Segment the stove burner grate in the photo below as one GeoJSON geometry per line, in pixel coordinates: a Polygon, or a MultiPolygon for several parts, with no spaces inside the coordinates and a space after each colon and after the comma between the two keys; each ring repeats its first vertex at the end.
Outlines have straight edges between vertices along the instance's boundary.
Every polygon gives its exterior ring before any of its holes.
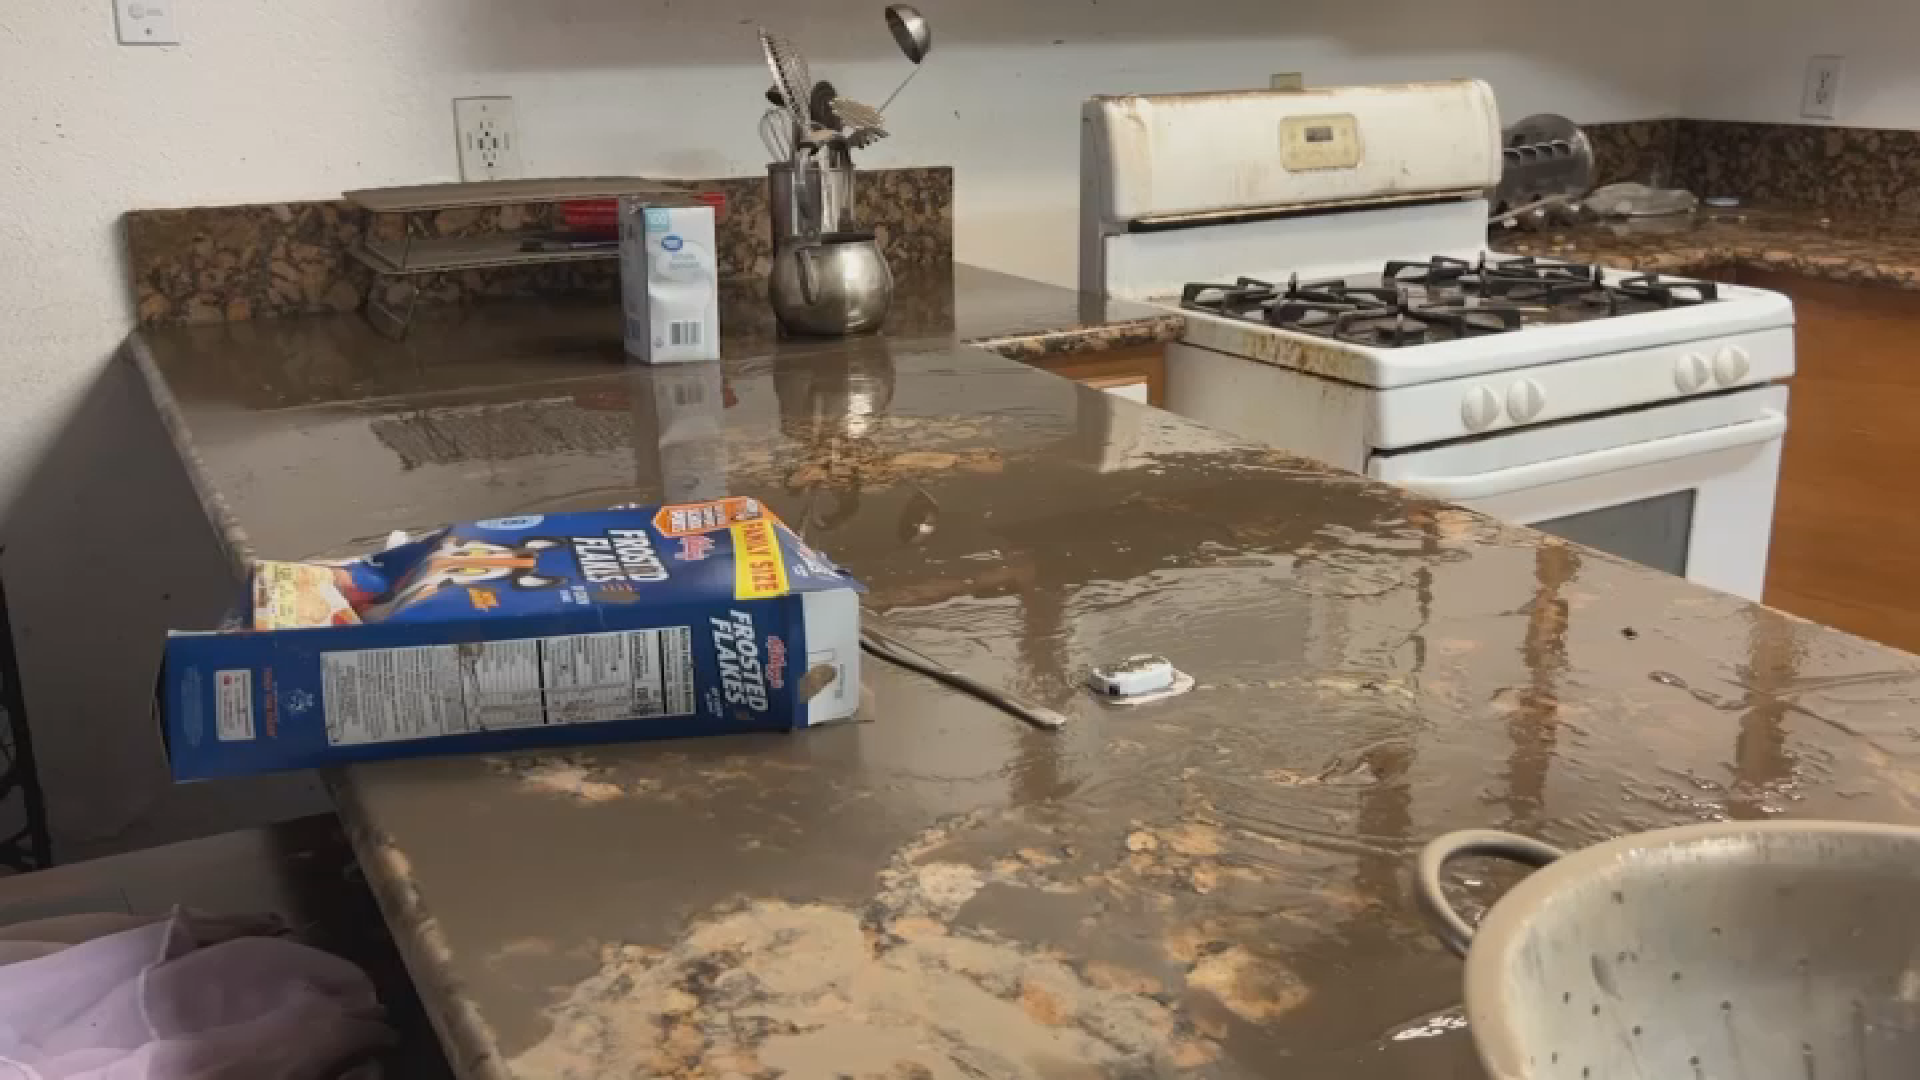
{"type": "Polygon", "coordinates": [[[1284,285],[1242,276],[1231,284],[1195,283],[1183,288],[1180,306],[1361,344],[1396,347],[1509,332],[1533,322],[1565,323],[1709,303],[1719,298],[1712,283],[1662,277],[1656,273],[1640,273],[1609,283],[1599,266],[1531,257],[1483,257],[1473,261],[1449,256],[1387,262],[1378,278],[1290,280],[1284,285]]]}

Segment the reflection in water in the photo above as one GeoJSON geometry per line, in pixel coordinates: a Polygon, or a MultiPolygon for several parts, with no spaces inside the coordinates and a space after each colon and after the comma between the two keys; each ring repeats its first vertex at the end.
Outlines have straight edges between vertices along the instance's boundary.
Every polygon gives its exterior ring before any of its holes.
{"type": "Polygon", "coordinates": [[[647,501],[688,502],[729,496],[723,412],[731,403],[719,362],[701,362],[637,368],[630,381],[632,434],[636,489],[649,493],[647,501]]]}
{"type": "Polygon", "coordinates": [[[1563,591],[1580,569],[1581,557],[1571,545],[1560,541],[1544,542],[1534,552],[1535,591],[1527,607],[1527,618],[1521,655],[1527,670],[1528,683],[1521,688],[1506,726],[1511,746],[1503,787],[1508,827],[1526,832],[1543,811],[1548,776],[1554,763],[1559,732],[1561,682],[1568,669],[1567,638],[1569,607],[1563,591]]]}
{"type": "MultiPolygon", "coordinates": [[[[1328,899],[1310,936],[1287,951],[1284,963],[1314,992],[1283,1024],[1270,1049],[1289,1055],[1300,1075],[1375,1075],[1398,1070],[1425,1078],[1473,1075],[1474,1066],[1462,1019],[1447,1009],[1385,1032],[1379,1008],[1383,998],[1439,1003],[1454,1000],[1453,976],[1427,963],[1432,943],[1411,911],[1405,884],[1408,861],[1418,829],[1414,778],[1425,722],[1407,714],[1348,756],[1338,756],[1300,792],[1335,786],[1353,800],[1352,824],[1332,836],[1291,828],[1275,834],[1346,853],[1340,878],[1319,884],[1328,899]],[[1353,979],[1355,957],[1369,956],[1370,978],[1353,979]]],[[[1411,572],[1384,577],[1371,587],[1363,612],[1316,598],[1315,610],[1340,616],[1310,630],[1329,657],[1375,638],[1386,626],[1371,625],[1384,616],[1390,622],[1396,595],[1412,600],[1414,625],[1353,655],[1364,667],[1339,680],[1317,679],[1357,701],[1377,696],[1371,713],[1348,717],[1346,700],[1325,718],[1350,723],[1399,714],[1390,703],[1404,698],[1378,696],[1389,687],[1404,689],[1411,699],[1424,694],[1439,573],[1450,560],[1441,508],[1415,508],[1399,529],[1373,538],[1406,550],[1397,561],[1411,572]]],[[[1342,565],[1336,578],[1344,589],[1369,588],[1367,568],[1342,565]]],[[[1309,545],[1295,552],[1303,563],[1317,566],[1352,550],[1344,544],[1320,554],[1309,545]]]]}
{"type": "Polygon", "coordinates": [[[1801,658],[1796,622],[1756,609],[1748,613],[1749,644],[1747,661],[1736,672],[1746,691],[1733,753],[1734,788],[1729,792],[1728,813],[1734,818],[1759,818],[1784,812],[1777,799],[1791,784],[1797,764],[1790,750],[1785,719],[1796,708],[1786,696],[1797,677],[1801,658]]]}
{"type": "Polygon", "coordinates": [[[782,355],[775,358],[773,377],[781,433],[798,445],[798,455],[784,471],[783,488],[787,494],[801,497],[803,507],[795,527],[803,538],[813,539],[812,530],[832,534],[858,515],[867,478],[887,457],[878,444],[894,397],[897,377],[891,353],[884,338],[872,337],[849,343],[845,350],[811,355],[782,355]]]}

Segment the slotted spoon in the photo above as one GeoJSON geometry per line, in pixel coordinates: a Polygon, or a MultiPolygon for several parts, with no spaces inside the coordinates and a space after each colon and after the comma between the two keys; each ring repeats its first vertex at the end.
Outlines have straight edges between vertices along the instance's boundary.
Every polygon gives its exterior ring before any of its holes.
{"type": "Polygon", "coordinates": [[[783,36],[763,27],[758,30],[764,56],[787,108],[794,118],[798,131],[806,132],[812,127],[808,106],[811,100],[813,83],[808,64],[804,56],[792,42],[783,36]]]}
{"type": "Polygon", "coordinates": [[[853,148],[861,148],[888,136],[884,118],[879,110],[858,101],[844,97],[835,97],[831,103],[832,110],[847,132],[847,141],[853,148]]]}

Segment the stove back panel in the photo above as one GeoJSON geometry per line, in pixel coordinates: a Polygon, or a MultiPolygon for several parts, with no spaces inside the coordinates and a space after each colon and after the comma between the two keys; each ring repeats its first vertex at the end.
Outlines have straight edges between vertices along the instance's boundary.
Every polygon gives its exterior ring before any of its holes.
{"type": "Polygon", "coordinates": [[[1313,278],[1375,273],[1389,259],[1438,255],[1477,259],[1484,246],[1488,204],[1483,198],[1332,213],[1314,213],[1252,221],[1136,231],[1093,237],[1094,251],[1082,253],[1083,289],[1129,299],[1175,298],[1186,283],[1249,276],[1283,283],[1291,273],[1313,278]]]}
{"type": "Polygon", "coordinates": [[[1100,97],[1085,103],[1082,138],[1088,151],[1082,203],[1109,226],[1174,216],[1359,202],[1483,189],[1498,184],[1502,169],[1498,110],[1490,87],[1477,79],[1392,85],[1337,87],[1297,92],[1252,91],[1100,97]]]}

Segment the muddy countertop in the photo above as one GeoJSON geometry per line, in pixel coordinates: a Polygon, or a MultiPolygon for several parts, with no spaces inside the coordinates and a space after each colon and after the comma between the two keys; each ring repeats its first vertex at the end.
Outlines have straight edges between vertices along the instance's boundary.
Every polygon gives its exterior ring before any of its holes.
{"type": "MultiPolygon", "coordinates": [[[[454,1061],[470,1077],[1197,1076],[1471,1077],[1476,1071],[1455,1013],[1460,967],[1425,931],[1407,887],[1409,860],[1422,841],[1446,829],[1499,825],[1576,847],[1624,831],[1716,818],[1827,817],[1920,823],[1920,660],[1588,551],[1236,440],[972,347],[948,333],[734,349],[719,370],[643,369],[510,381],[496,365],[447,357],[435,391],[345,400],[307,351],[254,349],[251,366],[160,334],[131,348],[237,547],[297,556],[432,522],[727,491],[758,496],[795,521],[818,485],[810,536],[869,585],[869,614],[931,654],[1072,715],[1064,731],[1043,732],[881,661],[867,660],[865,722],[801,734],[603,747],[557,755],[448,758],[353,768],[332,780],[367,870],[454,1061]],[[1199,682],[1189,694],[1136,710],[1101,706],[1076,687],[1085,668],[1147,650],[1165,653],[1199,682]],[[940,507],[932,535],[909,542],[922,494],[940,507]]],[[[555,315],[527,319],[517,341],[568,341],[555,315]]]]}
{"type": "MultiPolygon", "coordinates": [[[[273,408],[614,372],[625,368],[619,306],[598,299],[422,308],[406,340],[397,343],[379,335],[359,315],[319,316],[144,329],[140,339],[169,362],[168,381],[176,392],[231,396],[249,408],[273,408]]],[[[1185,320],[1165,309],[1099,297],[963,264],[901,273],[885,330],[888,338],[966,342],[1019,359],[1166,342],[1177,336],[1185,320]]],[[[722,352],[729,357],[763,353],[779,344],[779,332],[760,282],[724,285],[721,295],[722,352]]]]}
{"type": "Polygon", "coordinates": [[[1490,241],[1495,250],[1650,270],[1679,272],[1710,266],[1743,266],[1796,273],[1850,283],[1920,289],[1920,226],[1833,216],[1818,211],[1760,208],[1707,212],[1687,227],[1673,232],[1631,232],[1604,224],[1535,232],[1496,232],[1490,241]]]}

